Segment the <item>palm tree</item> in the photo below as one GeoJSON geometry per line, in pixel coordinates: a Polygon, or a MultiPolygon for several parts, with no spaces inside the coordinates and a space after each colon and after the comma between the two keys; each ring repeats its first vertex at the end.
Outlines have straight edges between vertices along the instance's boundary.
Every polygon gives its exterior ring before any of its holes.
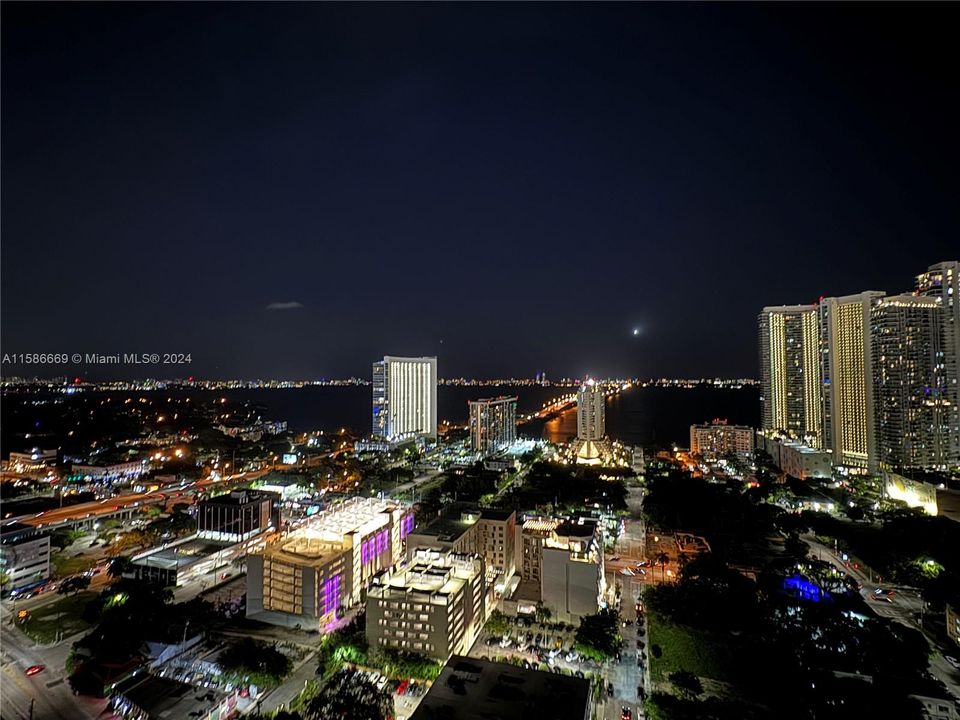
{"type": "Polygon", "coordinates": [[[661,571],[661,581],[665,580],[664,579],[664,572],[665,566],[669,561],[669,557],[666,553],[661,551],[655,558],[655,563],[660,565],[661,571]]]}

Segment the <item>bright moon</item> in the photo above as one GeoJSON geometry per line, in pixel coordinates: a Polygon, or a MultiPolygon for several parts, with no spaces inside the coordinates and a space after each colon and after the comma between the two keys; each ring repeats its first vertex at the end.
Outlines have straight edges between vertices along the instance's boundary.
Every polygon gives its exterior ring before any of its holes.
{"type": "Polygon", "coordinates": [[[634,328],[632,332],[633,335],[635,336],[639,335],[639,330],[638,328],[634,328]]]}

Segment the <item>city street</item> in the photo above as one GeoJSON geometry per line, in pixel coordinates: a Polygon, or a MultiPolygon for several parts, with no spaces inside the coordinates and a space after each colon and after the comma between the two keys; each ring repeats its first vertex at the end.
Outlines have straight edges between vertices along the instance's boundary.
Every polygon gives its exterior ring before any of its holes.
{"type": "Polygon", "coordinates": [[[861,584],[861,594],[867,604],[877,616],[884,617],[901,623],[911,628],[924,632],[936,652],[930,658],[930,672],[946,686],[956,699],[960,701],[960,670],[954,667],[946,660],[929,634],[925,633],[920,623],[924,605],[915,591],[886,583],[879,583],[874,580],[875,574],[861,563],[859,568],[855,568],[851,563],[845,562],[835,554],[833,549],[819,542],[813,536],[804,536],[803,540],[810,546],[812,556],[828,561],[839,569],[847,573],[861,584]],[[892,591],[887,600],[876,600],[875,589],[880,588],[885,591],[892,591]]]}
{"type": "Polygon", "coordinates": [[[57,644],[49,646],[37,646],[13,627],[5,623],[0,631],[2,666],[2,692],[0,696],[0,720],[29,720],[31,716],[30,707],[33,700],[32,720],[51,720],[96,718],[104,711],[106,700],[82,696],[74,696],[66,680],[65,663],[73,641],[78,638],[67,638],[57,644]],[[25,676],[25,670],[32,665],[45,665],[45,669],[33,676],[25,676]]]}

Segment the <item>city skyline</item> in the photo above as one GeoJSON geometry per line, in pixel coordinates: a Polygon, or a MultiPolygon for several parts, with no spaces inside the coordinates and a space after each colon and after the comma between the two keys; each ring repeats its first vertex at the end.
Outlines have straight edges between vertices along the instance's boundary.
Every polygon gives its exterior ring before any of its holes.
{"type": "MultiPolygon", "coordinates": [[[[438,355],[451,375],[753,376],[756,334],[746,318],[775,296],[807,301],[857,292],[866,284],[892,292],[905,289],[903,267],[924,268],[949,256],[955,242],[958,146],[951,125],[956,101],[948,92],[949,42],[942,8],[854,7],[509,6],[497,15],[470,6],[178,5],[3,5],[3,194],[2,342],[6,352],[191,353],[185,377],[340,377],[353,375],[386,349],[401,355],[438,355]]],[[[101,378],[104,368],[83,365],[64,374],[101,378]]],[[[142,377],[145,369],[124,365],[121,377],[142,377]]],[[[4,366],[4,374],[24,374],[25,367],[4,366]]]]}

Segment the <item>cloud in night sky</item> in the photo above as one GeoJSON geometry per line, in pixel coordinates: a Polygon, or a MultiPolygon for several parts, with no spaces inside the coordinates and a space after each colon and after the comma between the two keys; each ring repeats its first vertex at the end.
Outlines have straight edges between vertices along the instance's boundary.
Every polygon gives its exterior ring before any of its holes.
{"type": "Polygon", "coordinates": [[[294,301],[287,302],[275,302],[268,304],[265,308],[266,310],[277,311],[301,309],[304,307],[301,303],[294,301]]]}

